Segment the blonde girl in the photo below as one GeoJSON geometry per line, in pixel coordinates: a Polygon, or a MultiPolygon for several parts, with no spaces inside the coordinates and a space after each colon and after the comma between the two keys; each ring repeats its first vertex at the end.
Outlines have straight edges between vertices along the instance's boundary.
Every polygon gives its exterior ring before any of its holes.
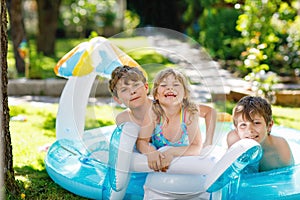
{"type": "Polygon", "coordinates": [[[198,106],[191,101],[189,85],[186,79],[182,73],[172,68],[167,68],[167,69],[160,71],[154,79],[153,94],[154,101],[152,107],[152,112],[145,116],[137,142],[137,149],[143,154],[147,155],[149,167],[156,171],[166,171],[174,157],[185,156],[199,155],[202,148],[202,141],[199,124],[199,113],[198,106]],[[170,146],[163,152],[157,150],[165,146],[170,146]]]}

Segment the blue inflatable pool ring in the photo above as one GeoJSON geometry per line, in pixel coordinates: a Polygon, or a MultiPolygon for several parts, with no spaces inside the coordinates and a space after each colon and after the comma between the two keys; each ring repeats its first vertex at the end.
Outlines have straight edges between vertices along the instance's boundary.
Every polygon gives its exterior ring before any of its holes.
{"type": "MultiPolygon", "coordinates": [[[[178,157],[172,161],[167,173],[161,173],[155,172],[148,167],[147,157],[135,151],[134,146],[140,127],[129,121],[118,126],[112,125],[84,131],[86,108],[91,89],[97,76],[109,77],[112,70],[121,65],[127,65],[140,67],[134,60],[104,38],[97,37],[76,47],[63,57],[55,68],[57,75],[68,78],[67,82],[60,98],[59,107],[56,119],[56,140],[48,150],[45,160],[46,169],[52,180],[65,189],[77,195],[92,199],[106,199],[110,200],[129,199],[169,198],[180,199],[184,198],[205,199],[272,199],[293,199],[300,196],[300,157],[296,153],[300,148],[300,131],[277,126],[273,127],[272,134],[277,135],[284,133],[292,149],[294,155],[296,166],[260,173],[256,173],[257,165],[262,153],[260,145],[255,141],[248,139],[241,140],[227,150],[224,139],[216,140],[214,145],[205,148],[199,156],[178,157]]],[[[215,135],[221,138],[226,138],[226,134],[232,129],[232,124],[227,122],[217,122],[215,135]]],[[[205,135],[205,130],[201,127],[201,132],[205,135]]],[[[166,147],[159,150],[166,151],[166,147]]]]}

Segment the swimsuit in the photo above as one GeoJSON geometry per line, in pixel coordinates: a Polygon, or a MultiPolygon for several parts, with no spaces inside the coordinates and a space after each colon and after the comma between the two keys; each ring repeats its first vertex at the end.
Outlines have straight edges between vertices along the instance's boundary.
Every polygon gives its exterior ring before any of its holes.
{"type": "Polygon", "coordinates": [[[160,117],[160,123],[156,126],[153,134],[152,135],[152,144],[158,149],[164,146],[186,146],[190,143],[189,142],[186,125],[185,122],[185,111],[184,113],[182,108],[181,113],[181,120],[180,118],[181,124],[182,134],[181,138],[177,141],[175,142],[171,142],[167,139],[164,136],[162,132],[162,121],[160,117]]]}

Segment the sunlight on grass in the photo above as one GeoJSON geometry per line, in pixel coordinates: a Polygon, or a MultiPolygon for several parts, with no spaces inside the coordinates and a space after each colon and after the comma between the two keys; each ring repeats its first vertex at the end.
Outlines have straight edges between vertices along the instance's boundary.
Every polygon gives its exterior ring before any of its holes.
{"type": "Polygon", "coordinates": [[[126,52],[129,51],[136,49],[147,47],[151,46],[147,38],[145,37],[133,37],[131,38],[109,38],[109,42],[110,41],[117,46],[126,52]]]}
{"type": "Polygon", "coordinates": [[[21,106],[10,106],[11,116],[15,116],[22,115],[27,120],[23,121],[10,121],[10,129],[12,140],[13,151],[14,159],[14,166],[18,167],[29,166],[35,169],[40,170],[44,169],[43,162],[45,155],[45,151],[40,150],[43,146],[51,144],[55,139],[55,135],[54,128],[49,130],[44,129],[43,125],[47,122],[47,118],[51,113],[53,117],[56,115],[57,105],[51,105],[43,107],[38,107],[27,104],[21,106]]]}
{"type": "Polygon", "coordinates": [[[115,118],[118,113],[124,109],[119,108],[115,108],[111,106],[107,105],[103,105],[105,106],[88,106],[86,111],[85,124],[85,130],[106,126],[110,125],[115,124],[115,118]]]}
{"type": "Polygon", "coordinates": [[[279,125],[280,125],[293,128],[300,130],[300,122],[299,124],[300,118],[300,108],[295,108],[276,106],[272,106],[274,122],[279,125]]]}

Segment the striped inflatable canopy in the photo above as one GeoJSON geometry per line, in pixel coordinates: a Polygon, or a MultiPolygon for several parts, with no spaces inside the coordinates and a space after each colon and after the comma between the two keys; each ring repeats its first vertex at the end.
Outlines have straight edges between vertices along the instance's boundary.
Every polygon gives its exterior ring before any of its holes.
{"type": "Polygon", "coordinates": [[[113,44],[107,39],[103,37],[95,37],[89,41],[81,43],[75,47],[61,58],[55,67],[54,70],[57,76],[68,78],[72,76],[84,76],[89,74],[93,72],[103,77],[110,78],[111,73],[115,68],[119,66],[126,65],[133,67],[137,67],[141,69],[144,73],[146,75],[145,71],[141,68],[139,64],[115,45],[113,44]]]}

